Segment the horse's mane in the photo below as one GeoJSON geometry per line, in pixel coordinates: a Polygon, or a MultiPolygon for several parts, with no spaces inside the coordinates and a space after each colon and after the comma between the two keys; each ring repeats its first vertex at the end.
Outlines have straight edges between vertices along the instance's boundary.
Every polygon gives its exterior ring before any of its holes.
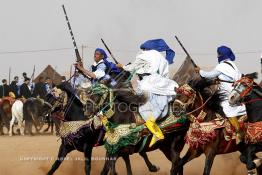
{"type": "Polygon", "coordinates": [[[218,91],[216,86],[213,80],[209,80],[204,78],[200,78],[200,79],[190,81],[189,84],[194,90],[200,93],[204,101],[208,100],[207,104],[206,102],[206,107],[213,111],[222,115],[224,115],[222,107],[221,108],[220,104],[226,97],[224,94],[223,96],[219,90],[218,91]]]}

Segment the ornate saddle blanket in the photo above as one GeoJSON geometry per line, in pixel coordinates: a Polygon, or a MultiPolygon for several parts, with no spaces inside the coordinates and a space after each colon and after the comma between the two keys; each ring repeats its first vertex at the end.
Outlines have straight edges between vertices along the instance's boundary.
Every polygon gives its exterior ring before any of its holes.
{"type": "MultiPolygon", "coordinates": [[[[105,140],[105,147],[110,153],[114,153],[118,151],[121,148],[130,145],[134,145],[138,143],[143,137],[151,135],[151,132],[146,128],[141,119],[142,118],[136,117],[141,121],[139,122],[130,124],[126,124],[115,126],[111,126],[106,133],[104,140],[105,140]]],[[[162,120],[157,123],[163,133],[167,133],[172,132],[184,126],[187,120],[185,117],[176,117],[172,115],[171,115],[162,120]]]]}
{"type": "Polygon", "coordinates": [[[93,122],[93,119],[88,119],[90,120],[82,121],[74,121],[62,122],[60,126],[59,133],[58,135],[62,138],[61,139],[70,144],[73,144],[74,139],[78,139],[85,135],[79,131],[83,129],[83,128],[90,127],[93,122]]]}
{"type": "MultiPolygon", "coordinates": [[[[190,127],[185,138],[187,144],[192,148],[197,148],[206,144],[207,144],[216,138],[216,130],[219,129],[223,128],[224,136],[226,141],[228,141],[232,139],[235,139],[235,132],[228,119],[220,117],[209,122],[204,122],[200,123],[196,121],[196,122],[191,123],[190,127]]],[[[244,130],[244,121],[246,120],[246,116],[243,116],[239,118],[239,122],[242,130],[244,130]]]]}
{"type": "Polygon", "coordinates": [[[246,125],[246,129],[245,142],[248,144],[254,144],[260,142],[262,142],[262,122],[257,122],[253,123],[247,123],[246,125]]]}

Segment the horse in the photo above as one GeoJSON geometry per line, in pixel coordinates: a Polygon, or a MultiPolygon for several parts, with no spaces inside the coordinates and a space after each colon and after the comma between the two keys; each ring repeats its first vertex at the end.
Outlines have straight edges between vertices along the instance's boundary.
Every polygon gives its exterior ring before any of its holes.
{"type": "Polygon", "coordinates": [[[18,125],[20,132],[21,135],[24,135],[24,125],[23,120],[24,122],[23,111],[23,102],[20,100],[16,100],[13,105],[12,108],[12,118],[10,122],[9,136],[12,136],[13,134],[13,127],[16,120],[18,123],[18,125]]]}
{"type": "MultiPolygon", "coordinates": [[[[177,174],[180,168],[181,168],[188,162],[204,153],[206,157],[204,170],[203,174],[206,175],[210,174],[211,169],[215,156],[219,154],[224,154],[233,152],[238,151],[243,152],[243,145],[236,145],[234,138],[229,141],[225,139],[225,135],[224,124],[211,130],[211,132],[200,133],[204,131],[199,130],[202,122],[209,124],[215,123],[221,121],[222,123],[226,122],[223,118],[224,115],[223,110],[220,105],[221,101],[225,98],[220,92],[216,90],[211,86],[214,85],[214,81],[209,81],[203,78],[198,78],[200,79],[196,79],[189,84],[192,86],[186,86],[193,91],[195,95],[188,95],[183,98],[178,96],[176,100],[181,104],[182,111],[187,114],[191,121],[192,121],[191,126],[187,134],[186,139],[190,146],[184,157],[183,157],[175,167],[173,172],[170,174],[177,174]],[[198,108],[197,106],[192,107],[192,104],[197,104],[196,99],[203,99],[203,103],[198,104],[198,108]],[[184,100],[190,101],[192,103],[184,105],[185,104],[184,100]],[[198,131],[197,135],[192,135],[193,132],[189,132],[190,130],[195,132],[198,131]],[[192,142],[192,137],[189,136],[194,136],[195,142],[192,142]],[[194,146],[192,143],[199,144],[194,146]]],[[[179,91],[183,94],[185,93],[183,88],[179,91]]],[[[229,123],[226,125],[231,127],[229,123]]]]}
{"type": "MultiPolygon", "coordinates": [[[[96,113],[105,110],[104,112],[111,116],[109,117],[107,116],[108,123],[114,125],[130,125],[131,123],[135,124],[136,122],[137,107],[146,100],[143,96],[138,95],[134,95],[132,91],[133,91],[128,82],[121,82],[123,83],[111,88],[101,85],[97,85],[97,87],[93,87],[87,98],[89,102],[88,109],[92,113],[96,113]]],[[[184,145],[184,137],[189,126],[185,121],[185,125],[176,128],[175,131],[168,131],[171,133],[165,134],[165,139],[156,143],[156,144],[149,148],[149,144],[152,137],[147,129],[143,130],[143,137],[134,146],[133,144],[123,146],[113,154],[108,151],[106,156],[109,157],[105,162],[101,175],[108,174],[111,169],[111,174],[116,174],[115,165],[116,162],[119,157],[126,156],[127,161],[130,162],[128,155],[135,153],[147,152],[159,149],[162,151],[169,161],[170,160],[174,165],[179,160],[179,156],[177,156],[177,153],[180,153],[184,145]],[[145,136],[150,135],[147,137],[145,136]]],[[[132,174],[131,164],[129,163],[128,170],[129,168],[128,174],[132,174]]],[[[143,127],[143,121],[138,125],[143,127]]],[[[183,173],[181,169],[181,174],[183,173]]]]}
{"type": "MultiPolygon", "coordinates": [[[[57,157],[56,161],[55,161],[50,169],[47,174],[52,175],[59,167],[69,152],[76,150],[84,153],[85,159],[85,173],[90,175],[91,167],[91,160],[92,150],[94,146],[99,146],[103,144],[102,139],[103,135],[100,134],[104,132],[102,128],[95,128],[94,123],[92,122],[88,122],[94,120],[90,117],[88,121],[88,116],[85,116],[84,113],[83,105],[80,100],[76,95],[74,90],[69,83],[65,82],[56,87],[53,94],[48,94],[47,101],[53,106],[52,110],[57,113],[61,112],[62,108],[64,112],[63,116],[59,115],[55,117],[61,119],[61,125],[66,122],[83,121],[83,122],[87,121],[88,124],[77,131],[77,137],[68,140],[66,137],[61,137],[61,143],[57,157]],[[64,98],[68,99],[64,102],[64,98]]],[[[139,154],[143,157],[150,171],[156,172],[157,170],[156,166],[152,165],[145,153],[139,154]]],[[[130,164],[128,155],[124,155],[123,158],[125,162],[128,170],[129,163],[130,164]]],[[[90,115],[95,115],[95,113],[90,113],[90,115]]]]}
{"type": "Polygon", "coordinates": [[[6,127],[9,131],[9,123],[12,117],[12,114],[11,109],[13,104],[15,100],[13,98],[9,97],[5,97],[1,99],[0,100],[0,134],[4,134],[3,128],[6,127]]]}
{"type": "Polygon", "coordinates": [[[12,136],[13,131],[12,130],[14,124],[17,119],[21,135],[24,135],[24,131],[27,131],[30,135],[34,135],[32,131],[32,127],[33,123],[38,133],[41,129],[43,125],[43,121],[44,117],[50,113],[51,108],[50,104],[40,99],[36,98],[30,98],[25,100],[19,99],[16,100],[12,107],[12,118],[10,122],[10,125],[9,136],[12,136]],[[25,124],[25,128],[23,125],[25,124]],[[23,123],[24,120],[24,124],[23,123]]]}
{"type": "Polygon", "coordinates": [[[261,152],[262,150],[262,135],[261,131],[262,125],[262,88],[258,84],[254,83],[254,79],[258,77],[256,73],[251,73],[253,74],[248,74],[242,77],[241,79],[234,83],[234,88],[231,92],[229,96],[229,102],[231,105],[242,104],[246,106],[247,115],[248,115],[247,121],[248,121],[246,128],[246,136],[245,138],[246,146],[244,151],[240,157],[241,161],[246,164],[247,171],[251,174],[258,167],[257,171],[262,175],[261,161],[262,157],[257,158],[256,153],[261,152]]]}

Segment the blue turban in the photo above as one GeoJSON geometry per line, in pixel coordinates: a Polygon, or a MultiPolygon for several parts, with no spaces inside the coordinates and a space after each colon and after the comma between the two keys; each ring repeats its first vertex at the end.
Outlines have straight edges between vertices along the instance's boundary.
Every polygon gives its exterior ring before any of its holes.
{"type": "Polygon", "coordinates": [[[155,50],[161,52],[166,51],[166,59],[170,65],[171,64],[173,63],[174,55],[175,57],[175,52],[171,49],[169,47],[163,39],[152,39],[154,40],[149,40],[144,43],[140,46],[140,49],[151,50],[155,50]]]}
{"type": "Polygon", "coordinates": [[[113,72],[117,74],[121,72],[122,71],[118,68],[117,68],[115,64],[111,62],[107,59],[108,57],[106,53],[103,49],[99,48],[98,48],[94,51],[97,52],[98,52],[103,55],[103,60],[108,69],[110,69],[110,72],[113,72]]]}
{"type": "Polygon", "coordinates": [[[97,52],[98,52],[103,55],[103,59],[109,58],[108,57],[106,53],[103,49],[99,48],[98,48],[94,51],[97,52]]]}
{"type": "Polygon", "coordinates": [[[235,56],[231,49],[229,47],[225,46],[221,46],[217,48],[218,58],[218,59],[219,64],[222,60],[223,61],[227,59],[231,59],[229,60],[233,61],[235,60],[235,56]]]}

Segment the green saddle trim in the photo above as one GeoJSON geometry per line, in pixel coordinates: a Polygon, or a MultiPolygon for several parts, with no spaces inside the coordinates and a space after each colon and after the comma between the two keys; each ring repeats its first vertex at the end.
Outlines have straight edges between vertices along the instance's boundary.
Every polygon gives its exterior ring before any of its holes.
{"type": "MultiPolygon", "coordinates": [[[[150,134],[142,138],[138,136],[140,136],[140,132],[145,128],[145,125],[137,125],[133,123],[134,124],[124,124],[118,125],[108,121],[107,126],[108,130],[105,137],[105,143],[104,145],[106,149],[110,154],[114,154],[115,153],[120,149],[127,146],[131,145],[135,145],[142,139],[144,139],[139,151],[142,151],[147,141],[148,137],[151,133],[150,134]]],[[[187,118],[184,116],[178,118],[173,116],[170,116],[165,120],[157,124],[162,129],[173,125],[177,123],[181,123],[183,125],[187,122],[187,118]]]]}
{"type": "Polygon", "coordinates": [[[139,142],[141,138],[139,137],[140,131],[144,128],[143,125],[135,127],[134,128],[133,124],[128,124],[116,125],[109,122],[107,123],[110,125],[108,131],[106,132],[105,139],[105,143],[104,145],[106,149],[110,154],[114,154],[115,153],[120,149],[129,145],[135,145],[139,142]]]}

